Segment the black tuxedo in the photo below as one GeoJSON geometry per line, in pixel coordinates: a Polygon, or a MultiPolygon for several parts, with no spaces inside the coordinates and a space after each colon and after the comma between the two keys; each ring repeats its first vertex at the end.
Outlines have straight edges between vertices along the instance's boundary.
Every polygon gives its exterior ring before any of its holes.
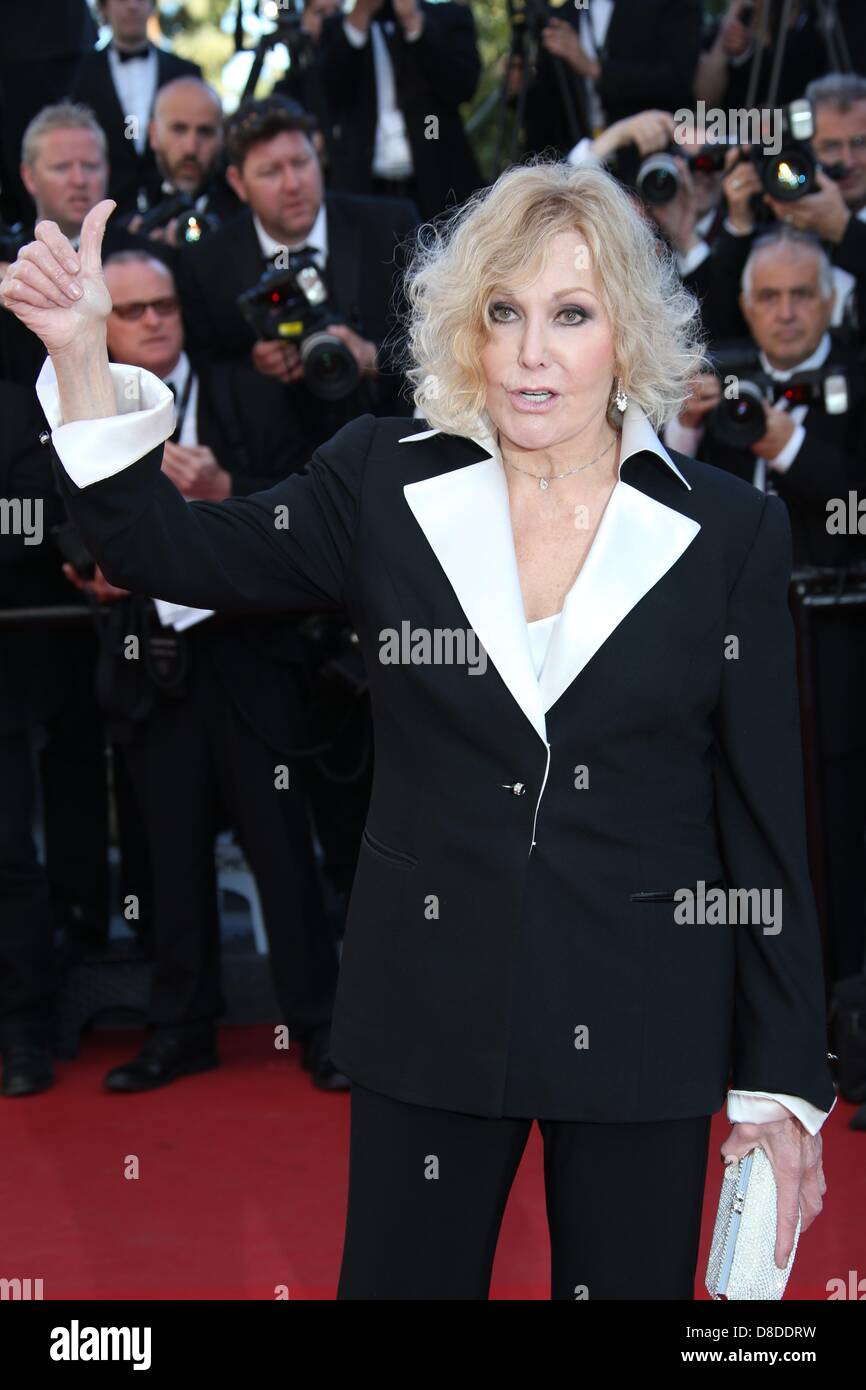
{"type": "MultiPolygon", "coordinates": [[[[313,742],[307,698],[308,654],[295,614],[262,613],[209,618],[177,635],[185,667],[180,693],[162,691],[142,671],[137,688],[130,688],[127,660],[114,656],[120,722],[115,730],[139,805],[153,873],[150,891],[155,934],[155,964],[149,1014],[152,1023],[185,1024],[215,1019],[223,1010],[219,968],[219,924],[213,890],[213,838],[226,819],[236,829],[255,877],[268,931],[273,981],[281,1013],[293,1037],[329,1021],[337,975],[337,954],[324,915],[307,820],[306,764],[295,755],[313,742]],[[289,788],[276,787],[277,768],[289,768],[289,788]]],[[[221,466],[231,473],[235,498],[271,485],[301,464],[282,387],[241,363],[210,364],[200,359],[192,363],[198,381],[197,441],[212,448],[221,466]]],[[[116,605],[112,630],[128,634],[141,622],[141,599],[129,598],[116,605]]]]}
{"type": "MultiPolygon", "coordinates": [[[[398,340],[398,318],[402,301],[398,247],[411,236],[418,224],[418,212],[409,200],[364,198],[328,192],[325,196],[328,243],[325,277],[334,310],[366,338],[384,346],[386,371],[394,366],[388,359],[398,340]]],[[[237,306],[238,295],[255,285],[269,264],[263,258],[250,211],[245,210],[196,247],[185,248],[176,260],[188,340],[194,349],[216,359],[248,359],[256,337],[237,306]]],[[[358,402],[360,391],[332,405],[313,397],[302,382],[289,387],[294,410],[307,429],[316,430],[319,419],[347,422],[365,401],[379,413],[409,411],[409,406],[397,399],[400,379],[395,373],[373,384],[375,399],[358,402]]]]}
{"type": "MultiPolygon", "coordinates": [[[[473,14],[469,7],[453,3],[430,4],[423,0],[424,30],[416,43],[407,42],[398,23],[392,36],[385,35],[394,71],[396,102],[403,115],[412,156],[420,213],[425,220],[434,217],[452,203],[460,203],[485,183],[462,124],[459,105],[473,98],[481,71],[473,14]],[[430,136],[432,117],[438,121],[438,135],[430,136]]],[[[355,49],[345,35],[342,15],[325,18],[315,56],[331,124],[326,130],[329,186],[344,193],[369,194],[372,189],[372,168],[377,117],[377,100],[373,48],[370,33],[364,47],[355,49]]]]}
{"type": "MultiPolygon", "coordinates": [[[[848,347],[834,338],[827,364],[846,371],[852,403],[848,413],[829,416],[821,403],[810,406],[804,420],[805,439],[788,471],[768,470],[773,486],[788,507],[793,537],[793,564],[843,567],[865,557],[862,537],[827,533],[828,503],[833,498],[847,498],[850,488],[863,491],[866,480],[866,402],[863,391],[863,369],[858,356],[848,347]]],[[[701,458],[752,483],[757,459],[750,449],[734,447],[720,442],[708,428],[700,448],[701,458]]]]}
{"type": "Polygon", "coordinates": [[[69,507],[111,580],[179,601],[240,611],[319,602],[345,606],[357,631],[370,682],[376,757],[372,795],[345,936],[330,1045],[332,1061],[355,1082],[396,1099],[484,1116],[521,1115],[613,1122],[707,1115],[721,1106],[730,1072],[736,1087],[801,1095],[826,1111],[835,1097],[828,1067],[819,939],[807,865],[793,634],[787,604],[792,542],[784,506],[716,468],[673,454],[676,469],[642,446],[626,459],[592,549],[568,598],[539,682],[532,669],[502,468],[493,442],[424,431],[425,422],[365,416],[348,424],[297,473],[263,494],[221,504],[186,504],[160,470],[160,446],[108,477],[80,489],[57,461],[57,475],[69,507]],[[676,888],[701,882],[781,892],[785,929],[768,935],[758,923],[677,926],[670,901],[676,888]],[[485,663],[410,655],[408,639],[448,641],[455,633],[479,640],[485,663]],[[384,661],[388,631],[406,636],[402,659],[384,661]],[[292,527],[276,536],[274,506],[289,505],[292,527]],[[725,660],[726,633],[740,637],[740,661],[725,660]],[[593,1042],[578,1050],[574,1035],[585,1026],[593,1042]]]}
{"type": "MultiPolygon", "coordinates": [[[[155,158],[148,144],[139,156],[134,142],[125,136],[125,116],[111,76],[107,46],[87,55],[79,66],[73,89],[73,98],[90,106],[106,133],[110,171],[108,195],[116,201],[120,212],[135,210],[138,190],[152,184],[157,175],[155,158]]],[[[186,76],[202,77],[200,66],[157,47],[157,90],[177,77],[186,76]]]]}

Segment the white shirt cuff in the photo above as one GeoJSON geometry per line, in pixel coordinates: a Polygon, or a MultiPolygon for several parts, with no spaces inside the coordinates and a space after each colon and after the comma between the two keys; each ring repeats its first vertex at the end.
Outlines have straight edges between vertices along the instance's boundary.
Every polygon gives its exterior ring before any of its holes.
{"type": "Polygon", "coordinates": [[[367,44],[369,30],[364,31],[360,31],[352,25],[348,18],[344,18],[343,25],[343,30],[349,42],[356,48],[362,48],[367,44]]]}
{"type": "Polygon", "coordinates": [[[682,424],[677,416],[667,423],[664,429],[664,442],[675,450],[690,457],[696,457],[696,450],[699,448],[704,432],[701,426],[689,427],[682,424]]]}
{"type": "Polygon", "coordinates": [[[602,167],[603,161],[592,152],[593,139],[589,137],[583,137],[567,154],[567,162],[573,165],[588,164],[602,167]]]}
{"type": "Polygon", "coordinates": [[[748,237],[753,235],[753,231],[743,231],[736,228],[727,216],[723,221],[723,228],[731,235],[737,237],[748,237]]]}
{"type": "Polygon", "coordinates": [[[727,1104],[727,1118],[731,1123],[742,1122],[762,1123],[787,1118],[789,1113],[793,1113],[801,1122],[810,1134],[816,1135],[835,1106],[837,1097],[828,1111],[824,1112],[803,1098],[793,1096],[783,1093],[772,1093],[756,1091],[729,1090],[727,1104]]]}
{"type": "Polygon", "coordinates": [[[806,432],[803,424],[797,424],[791,437],[781,451],[773,459],[767,460],[768,467],[779,472],[785,472],[790,468],[804,441],[806,432]]]}
{"type": "Polygon", "coordinates": [[[36,381],[36,393],[52,432],[52,442],[65,471],[80,489],[115,474],[143,457],[170,437],[175,427],[175,407],[173,393],[158,377],[144,369],[123,364],[109,364],[118,414],[109,417],[62,423],[59,394],[53,362],[48,356],[36,381]]]}

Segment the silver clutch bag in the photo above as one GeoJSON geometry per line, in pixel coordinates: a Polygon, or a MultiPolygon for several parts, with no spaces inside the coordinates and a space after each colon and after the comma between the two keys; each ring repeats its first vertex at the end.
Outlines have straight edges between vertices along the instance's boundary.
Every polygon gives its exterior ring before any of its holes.
{"type": "Polygon", "coordinates": [[[774,1259],[777,1212],[777,1189],[772,1167],[763,1147],[758,1146],[742,1158],[727,1165],[722,1187],[706,1272],[705,1285],[712,1298],[718,1299],[723,1295],[730,1300],[780,1300],[783,1296],[796,1252],[801,1223],[799,1214],[791,1253],[785,1269],[778,1269],[774,1259]]]}

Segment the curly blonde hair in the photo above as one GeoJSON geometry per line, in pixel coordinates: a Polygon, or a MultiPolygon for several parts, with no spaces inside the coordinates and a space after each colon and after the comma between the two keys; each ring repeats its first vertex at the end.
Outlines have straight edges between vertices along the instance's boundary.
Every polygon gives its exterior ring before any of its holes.
{"type": "MultiPolygon", "coordinates": [[[[490,187],[475,192],[461,207],[420,228],[403,277],[408,309],[403,366],[417,408],[430,424],[446,433],[470,436],[494,430],[486,408],[486,381],[478,359],[490,331],[485,311],[495,287],[530,283],[546,267],[552,238],[561,232],[580,231],[588,246],[600,296],[611,325],[616,363],[626,391],[644,410],[657,431],[678,412],[689,394],[689,378],[706,367],[698,300],[682,285],[673,255],[620,183],[603,169],[535,156],[503,173],[490,187]]],[[[616,428],[622,422],[611,403],[608,417],[616,428]]]]}

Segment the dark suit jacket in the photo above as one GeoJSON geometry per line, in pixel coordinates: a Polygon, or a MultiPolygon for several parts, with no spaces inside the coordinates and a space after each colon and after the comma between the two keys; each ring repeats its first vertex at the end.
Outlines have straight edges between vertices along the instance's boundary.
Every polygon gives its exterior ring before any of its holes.
{"type": "MultiPolygon", "coordinates": [[[[829,416],[821,405],[811,405],[804,420],[805,440],[787,472],[772,471],[773,485],[787,507],[793,538],[792,557],[794,566],[827,566],[841,569],[866,559],[866,539],[858,535],[828,533],[828,504],[835,498],[846,503],[852,489],[861,498],[866,492],[866,406],[862,394],[862,368],[855,353],[835,341],[828,362],[847,369],[850,390],[860,393],[848,414],[829,416]]],[[[866,745],[866,725],[861,708],[866,687],[866,657],[856,611],[845,607],[813,611],[810,627],[812,673],[816,691],[816,728],[820,757],[840,757],[866,745]]],[[[719,442],[707,431],[700,449],[701,458],[751,483],[756,459],[751,450],[737,449],[719,442]]]]}
{"type": "MultiPolygon", "coordinates": [[[[481,70],[473,15],[470,7],[451,3],[430,4],[422,0],[425,25],[417,42],[407,43],[398,24],[386,40],[393,63],[397,104],[404,117],[417,185],[419,210],[424,219],[433,218],[451,204],[460,203],[486,182],[477,164],[462,123],[458,106],[474,97],[481,70]],[[438,135],[431,136],[432,117],[438,120],[438,135]]],[[[354,48],[344,34],[342,14],[324,20],[316,60],[332,123],[325,131],[329,154],[328,186],[343,192],[369,194],[372,186],[372,166],[377,118],[377,102],[373,46],[369,34],[364,48],[354,48]]]]}
{"type": "MultiPolygon", "coordinates": [[[[40,608],[58,606],[86,607],[86,601],[62,573],[63,559],[51,539],[50,528],[66,519],[65,509],[55,486],[50,450],[38,442],[46,422],[30,388],[0,380],[0,497],[30,503],[30,519],[41,516],[41,541],[37,544],[26,542],[24,536],[0,532],[0,609],[40,608]]],[[[96,651],[94,636],[87,625],[59,627],[0,627],[0,733],[11,733],[55,715],[78,683],[91,677],[96,651]]]]}
{"type": "MultiPolygon", "coordinates": [[[[139,189],[152,183],[156,173],[155,158],[148,144],[139,156],[134,142],[125,137],[125,117],[111,75],[106,47],[86,55],[77,72],[72,95],[73,99],[87,104],[94,112],[107,135],[110,170],[108,196],[116,200],[119,212],[134,211],[139,189]]],[[[199,66],[162,49],[157,48],[157,89],[179,76],[203,76],[199,66]]]]}
{"type": "MultiPolygon", "coordinates": [[[[398,399],[401,382],[392,359],[399,343],[399,324],[402,311],[401,267],[404,243],[414,232],[419,220],[416,206],[406,199],[366,198],[328,192],[325,196],[328,243],[326,279],[333,308],[363,336],[384,347],[381,357],[392,374],[375,384],[375,397],[365,405],[379,413],[410,413],[410,407],[398,399]]],[[[239,294],[255,285],[266,267],[249,210],[245,210],[196,247],[184,248],[175,260],[190,348],[217,360],[248,360],[255,336],[236,304],[239,294]]],[[[289,387],[301,415],[325,416],[325,402],[314,399],[302,382],[289,387]]],[[[352,396],[337,407],[352,411],[338,421],[340,425],[359,412],[352,396]]]]}
{"type": "MultiPolygon", "coordinates": [[[[772,484],[788,508],[793,538],[793,565],[843,567],[864,557],[861,537],[827,533],[828,502],[836,498],[847,498],[849,490],[866,488],[866,404],[863,393],[863,368],[855,352],[834,339],[827,365],[846,370],[853,401],[847,414],[828,415],[821,404],[810,405],[804,421],[805,440],[788,471],[772,471],[772,484]]],[[[701,458],[752,483],[756,460],[752,451],[720,443],[707,428],[700,449],[701,458]]]]}
{"type": "Polygon", "coordinates": [[[350,423],[314,454],[307,470],[258,495],[221,504],[185,503],[160,470],[161,447],[83,490],[56,466],[68,505],[111,580],[172,599],[239,610],[320,602],[346,606],[358,635],[369,675],[376,755],[372,796],[350,905],[329,1052],[351,1080],[405,1101],[489,1116],[501,1115],[509,1065],[526,1066],[529,1047],[542,1051],[549,1084],[536,1115],[596,1121],[654,1120],[715,1112],[727,1085],[799,1095],[825,1110],[833,1103],[815,904],[808,874],[793,632],[787,602],[792,540],[784,506],[720,470],[674,453],[679,472],[644,448],[626,460],[594,545],[566,605],[539,683],[532,668],[502,469],[488,442],[423,430],[425,422],[364,416],[350,423]],[[769,935],[753,920],[716,926],[675,924],[671,894],[699,881],[782,892],[785,928],[769,935]],[[410,639],[468,633],[478,638],[486,661],[410,660],[410,639]],[[401,662],[381,660],[389,628],[406,639],[401,662]],[[740,637],[740,661],[725,660],[726,634],[740,637]],[[290,507],[290,529],[276,532],[274,507],[290,507]],[[575,1028],[588,1025],[592,1047],[575,1049],[575,1028]],[[580,766],[589,769],[589,786],[575,790],[580,766]]]}
{"type": "MultiPolygon", "coordinates": [[[[255,614],[206,620],[194,630],[206,644],[216,670],[240,717],[271,747],[285,753],[309,743],[309,717],[298,672],[309,660],[308,648],[298,631],[302,614],[255,614]]],[[[269,487],[306,464],[298,449],[282,386],[241,363],[211,364],[200,358],[192,362],[198,381],[197,431],[199,444],[211,447],[219,463],[232,475],[232,495],[239,498],[269,487]]],[[[130,683],[126,662],[120,658],[120,685],[112,684],[129,710],[147,695],[153,699],[146,671],[140,670],[138,681],[130,683]]],[[[135,630],[131,619],[122,631],[135,630]]],[[[188,642],[185,633],[178,640],[188,642]]]]}
{"type": "MultiPolygon", "coordinates": [[[[702,11],[699,0],[615,0],[601,61],[599,93],[609,124],[652,107],[671,111],[694,105],[692,83],[701,47],[702,11]]],[[[527,90],[526,149],[540,151],[548,147],[563,158],[573,143],[553,56],[540,46],[536,78],[527,90]]],[[[579,128],[575,139],[593,134],[588,125],[581,79],[563,62],[564,77],[570,91],[579,128]]],[[[557,15],[579,31],[580,11],[567,5],[557,15]]]]}

